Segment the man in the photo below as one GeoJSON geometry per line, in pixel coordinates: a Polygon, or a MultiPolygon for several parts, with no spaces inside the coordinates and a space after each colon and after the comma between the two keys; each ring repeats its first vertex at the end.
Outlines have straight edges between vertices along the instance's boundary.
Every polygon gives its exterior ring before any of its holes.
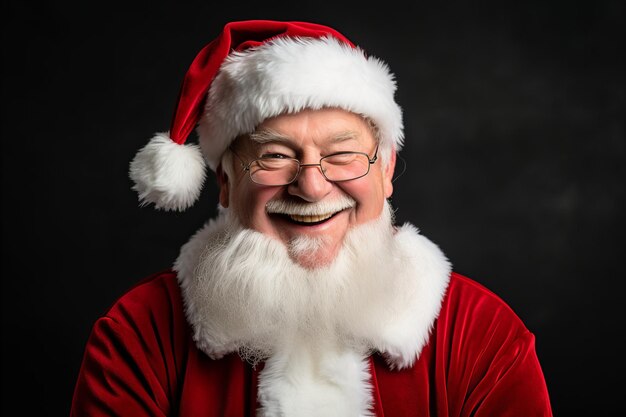
{"type": "Polygon", "coordinates": [[[196,200],[205,177],[205,161],[216,174],[220,187],[220,215],[196,233],[182,249],[173,269],[147,278],[119,299],[109,312],[93,326],[75,391],[72,412],[76,416],[124,415],[138,416],[551,416],[548,394],[530,332],[504,302],[477,283],[452,272],[445,255],[410,224],[395,227],[389,202],[396,155],[403,145],[402,112],[394,100],[395,82],[386,64],[364,52],[332,28],[303,22],[246,21],[227,24],[219,37],[200,51],[186,74],[170,132],[156,135],[136,156],[129,171],[142,202],[167,210],[184,210],[196,200]],[[197,125],[201,148],[184,143],[197,125]]]}

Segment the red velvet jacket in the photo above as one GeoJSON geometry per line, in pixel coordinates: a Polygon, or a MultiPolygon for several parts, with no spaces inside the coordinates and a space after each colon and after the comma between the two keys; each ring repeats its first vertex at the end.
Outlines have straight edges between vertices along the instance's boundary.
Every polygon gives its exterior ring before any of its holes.
{"type": "MultiPolygon", "coordinates": [[[[195,346],[184,312],[179,286],[174,272],[165,272],[146,279],[118,300],[106,315],[96,322],[87,344],[72,403],[71,416],[178,416],[182,417],[253,416],[257,407],[256,398],[257,369],[253,369],[234,353],[219,360],[211,360],[195,346]]],[[[534,337],[510,308],[498,297],[477,283],[463,276],[453,273],[429,342],[424,348],[413,367],[399,371],[390,370],[380,355],[373,355],[370,359],[374,412],[377,417],[424,416],[552,416],[549,398],[542,371],[535,352],[534,337]]]]}

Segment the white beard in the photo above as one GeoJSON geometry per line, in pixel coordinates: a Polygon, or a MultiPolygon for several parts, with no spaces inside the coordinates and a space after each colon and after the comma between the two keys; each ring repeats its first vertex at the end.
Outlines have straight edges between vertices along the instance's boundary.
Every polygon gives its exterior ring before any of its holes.
{"type": "Polygon", "coordinates": [[[252,230],[245,229],[227,212],[198,233],[183,250],[175,266],[179,274],[188,318],[194,329],[194,339],[201,350],[216,359],[235,351],[253,364],[260,360],[267,360],[259,381],[260,416],[371,416],[368,354],[373,350],[384,352],[391,366],[402,367],[411,365],[427,340],[430,327],[439,310],[450,267],[438,248],[421,236],[410,226],[394,230],[390,205],[386,203],[380,218],[349,230],[335,260],[327,266],[308,270],[293,261],[289,253],[311,244],[300,242],[287,248],[283,243],[252,230]],[[406,253],[416,245],[424,247],[427,256],[406,253]],[[437,277],[432,282],[415,279],[422,273],[437,277]]]}

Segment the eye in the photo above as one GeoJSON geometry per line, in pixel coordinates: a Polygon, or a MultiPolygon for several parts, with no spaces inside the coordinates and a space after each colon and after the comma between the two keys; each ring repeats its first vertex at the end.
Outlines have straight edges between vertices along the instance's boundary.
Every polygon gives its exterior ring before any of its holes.
{"type": "Polygon", "coordinates": [[[355,152],[341,152],[329,155],[324,158],[325,162],[335,165],[347,165],[353,162],[359,158],[360,154],[355,152]]]}
{"type": "Polygon", "coordinates": [[[279,153],[264,153],[266,154],[262,154],[260,158],[263,159],[285,159],[290,158],[289,156],[279,153]]]}

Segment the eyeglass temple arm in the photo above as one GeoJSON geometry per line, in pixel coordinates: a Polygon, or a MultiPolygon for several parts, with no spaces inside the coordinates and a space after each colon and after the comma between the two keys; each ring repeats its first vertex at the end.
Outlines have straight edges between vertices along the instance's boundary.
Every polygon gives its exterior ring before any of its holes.
{"type": "Polygon", "coordinates": [[[242,169],[247,172],[248,171],[250,170],[250,164],[246,164],[240,156],[236,153],[232,147],[233,146],[229,146],[228,148],[239,160],[241,164],[242,169]]]}
{"type": "Polygon", "coordinates": [[[379,144],[377,144],[374,155],[371,159],[368,159],[370,164],[374,164],[377,161],[378,157],[377,153],[379,148],[379,144]]]}

